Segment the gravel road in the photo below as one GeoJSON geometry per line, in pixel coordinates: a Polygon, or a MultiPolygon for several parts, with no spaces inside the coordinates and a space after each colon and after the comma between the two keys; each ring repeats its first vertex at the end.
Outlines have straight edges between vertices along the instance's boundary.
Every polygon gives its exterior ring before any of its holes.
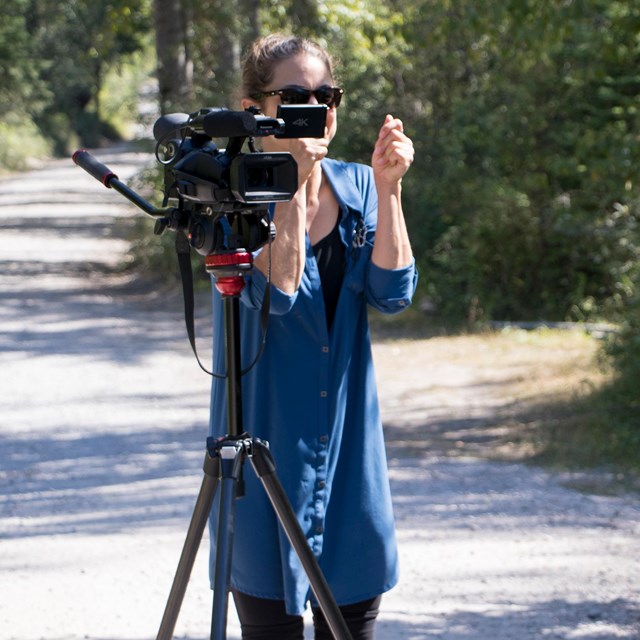
{"type": "MultiPolygon", "coordinates": [[[[155,638],[200,482],[207,420],[208,378],[198,369],[186,340],[179,298],[149,291],[116,270],[128,246],[123,234],[131,217],[142,215],[114,192],[105,189],[69,160],[58,160],[26,174],[0,180],[0,637],[6,640],[144,640],[155,638]]],[[[379,627],[379,640],[475,640],[640,638],[640,498],[636,495],[600,496],[581,493],[565,486],[562,477],[520,464],[493,462],[421,447],[415,435],[443,428],[468,428],[494,410],[496,391],[474,368],[448,362],[444,352],[425,342],[382,342],[375,345],[385,421],[389,432],[389,455],[402,558],[402,583],[385,597],[379,627]]],[[[207,544],[203,542],[176,629],[176,637],[192,640],[209,638],[211,599],[207,576],[207,544]]],[[[95,153],[126,181],[149,157],[119,148],[95,153]]],[[[238,638],[238,627],[232,611],[227,637],[238,638]]]]}

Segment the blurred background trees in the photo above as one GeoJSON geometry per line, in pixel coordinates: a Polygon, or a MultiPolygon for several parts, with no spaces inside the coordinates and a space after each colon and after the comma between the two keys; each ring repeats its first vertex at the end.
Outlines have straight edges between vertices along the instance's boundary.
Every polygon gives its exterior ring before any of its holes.
{"type": "MultiPolygon", "coordinates": [[[[1,12],[0,21],[0,116],[4,122],[12,122],[18,129],[32,122],[55,153],[65,153],[78,138],[85,145],[96,146],[101,139],[116,136],[101,108],[101,96],[107,74],[118,68],[127,57],[141,50],[150,28],[149,11],[146,0],[108,0],[59,2],[55,0],[16,0],[9,11],[1,12]]],[[[19,157],[29,153],[27,149],[13,149],[13,157],[1,157],[5,163],[19,162],[19,157]]]]}
{"type": "Polygon", "coordinates": [[[131,136],[143,88],[152,90],[157,112],[192,111],[204,106],[235,106],[241,52],[256,35],[275,30],[293,31],[322,41],[338,59],[339,81],[347,90],[340,112],[340,134],[332,146],[333,156],[368,162],[373,140],[386,111],[401,117],[418,150],[415,164],[405,181],[405,209],[421,271],[420,302],[446,324],[478,326],[490,321],[557,320],[613,322],[622,328],[612,344],[613,363],[628,385],[624,397],[637,404],[640,392],[636,383],[640,350],[639,256],[640,156],[640,0],[306,0],[16,0],[0,17],[0,162],[6,169],[21,169],[29,155],[70,153],[77,145],[92,146],[131,136]]]}

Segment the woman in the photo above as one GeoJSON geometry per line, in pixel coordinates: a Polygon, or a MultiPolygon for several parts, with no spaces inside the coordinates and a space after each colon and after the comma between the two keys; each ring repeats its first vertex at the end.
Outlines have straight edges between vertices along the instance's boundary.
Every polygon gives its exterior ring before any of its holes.
{"type": "MultiPolygon", "coordinates": [[[[262,139],[264,151],[289,151],[297,162],[299,187],[291,201],[274,205],[273,218],[278,233],[269,250],[259,251],[241,298],[242,353],[246,365],[259,350],[262,333],[260,315],[265,288],[272,287],[266,349],[255,367],[243,379],[243,417],[248,433],[269,442],[282,484],[354,638],[372,638],[381,595],[397,582],[397,552],[382,429],[379,415],[367,318],[367,304],[386,313],[400,312],[410,303],[418,279],[401,207],[401,181],[413,160],[413,146],[398,120],[387,114],[373,148],[372,167],[328,159],[328,147],[337,130],[337,110],[344,91],[336,87],[331,57],[316,43],[295,37],[273,35],[256,41],[244,58],[242,108],[257,107],[267,116],[275,117],[278,105],[285,103],[324,103],[329,106],[324,139],[262,139]]],[[[303,608],[311,601],[317,638],[332,638],[310,592],[308,580],[278,523],[262,487],[252,473],[245,473],[246,496],[237,502],[231,586],[245,638],[303,639],[303,608]]],[[[214,436],[226,433],[225,382],[215,379],[212,391],[211,429],[214,436]]],[[[224,370],[224,350],[221,330],[214,348],[214,370],[224,370]]],[[[218,295],[214,300],[214,326],[222,326],[221,302],[218,295]]]]}

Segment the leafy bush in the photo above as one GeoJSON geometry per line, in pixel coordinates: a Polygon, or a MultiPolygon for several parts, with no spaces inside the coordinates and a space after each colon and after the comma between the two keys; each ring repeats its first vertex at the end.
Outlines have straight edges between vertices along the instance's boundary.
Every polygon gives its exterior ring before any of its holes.
{"type": "MultiPolygon", "coordinates": [[[[171,231],[166,231],[160,236],[154,234],[154,221],[147,217],[141,216],[135,220],[129,234],[130,243],[129,254],[130,261],[129,266],[142,275],[169,287],[178,286],[181,281],[175,246],[176,234],[171,231]]],[[[156,164],[138,173],[130,182],[130,186],[150,201],[157,202],[162,198],[164,183],[163,170],[160,165],[156,164]]],[[[191,256],[191,261],[195,287],[209,286],[210,282],[209,277],[204,268],[204,259],[193,250],[191,256]]]]}
{"type": "Polygon", "coordinates": [[[618,317],[627,299],[634,291],[634,279],[639,267],[640,241],[637,231],[637,217],[629,206],[617,204],[608,213],[592,214],[571,201],[570,196],[557,198],[541,204],[534,202],[526,192],[516,190],[506,182],[480,185],[473,191],[477,202],[474,214],[447,229],[435,246],[433,255],[437,302],[441,310],[449,317],[466,317],[471,323],[490,319],[511,320],[569,320],[580,321],[618,317]]]}
{"type": "Polygon", "coordinates": [[[610,358],[615,373],[612,383],[601,391],[600,398],[607,411],[611,436],[620,448],[628,448],[636,454],[640,449],[640,376],[640,298],[637,297],[627,310],[621,330],[608,342],[606,351],[610,358]]]}
{"type": "Polygon", "coordinates": [[[617,314],[634,290],[638,268],[638,206],[631,206],[640,191],[636,173],[640,157],[638,93],[640,52],[635,35],[640,24],[640,7],[618,2],[557,3],[545,0],[534,3],[485,3],[483,12],[473,11],[467,2],[452,10],[426,2],[411,5],[403,33],[413,49],[413,59],[421,61],[404,77],[407,94],[413,98],[414,113],[407,124],[414,133],[417,155],[413,178],[407,182],[407,212],[415,243],[432,281],[429,293],[451,318],[488,319],[590,319],[617,314]]]}
{"type": "Polygon", "coordinates": [[[603,366],[612,369],[609,382],[585,395],[556,410],[561,419],[550,425],[548,445],[541,460],[571,467],[607,467],[618,472],[629,470],[636,472],[640,470],[640,394],[638,383],[640,372],[640,308],[636,305],[633,320],[626,322],[622,331],[607,340],[603,354],[603,366]]]}
{"type": "Polygon", "coordinates": [[[20,119],[16,113],[0,122],[0,171],[21,171],[27,169],[32,161],[51,155],[52,151],[52,146],[49,140],[45,139],[32,121],[20,119]]]}

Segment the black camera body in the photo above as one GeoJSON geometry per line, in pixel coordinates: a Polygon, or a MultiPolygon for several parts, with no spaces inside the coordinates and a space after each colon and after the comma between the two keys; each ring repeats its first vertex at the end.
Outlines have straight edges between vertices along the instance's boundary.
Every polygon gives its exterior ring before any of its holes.
{"type": "Polygon", "coordinates": [[[251,153],[241,153],[245,139],[273,135],[282,138],[323,137],[325,129],[327,105],[280,105],[276,118],[269,118],[251,110],[236,112],[223,109],[203,109],[191,115],[173,114],[160,118],[154,126],[154,135],[160,144],[165,144],[165,192],[171,197],[181,197],[190,201],[214,205],[235,204],[256,204],[291,200],[297,189],[297,164],[289,153],[261,153],[251,148],[251,153]],[[221,152],[212,141],[213,137],[229,137],[227,149],[221,152]]]}
{"type": "Polygon", "coordinates": [[[290,200],[297,189],[297,165],[289,153],[239,153],[232,156],[219,151],[213,143],[209,142],[202,146],[194,146],[193,138],[189,143],[182,142],[178,148],[174,163],[169,167],[165,167],[165,187],[169,188],[170,195],[194,202],[213,205],[258,204],[290,200]]]}
{"type": "Polygon", "coordinates": [[[254,251],[265,243],[274,232],[268,220],[268,203],[291,200],[297,189],[297,165],[290,153],[256,152],[253,138],[273,135],[280,138],[323,137],[325,132],[327,107],[323,105],[280,105],[276,119],[263,116],[256,109],[237,112],[222,109],[203,109],[190,115],[178,113],[160,117],[154,125],[154,137],[163,149],[164,182],[165,204],[169,198],[177,198],[179,205],[172,218],[159,221],[156,232],[160,233],[165,229],[186,230],[193,247],[203,255],[224,251],[231,251],[241,247],[254,251]],[[226,149],[220,151],[212,138],[229,137],[226,149]],[[243,153],[241,149],[248,138],[250,153],[243,153]]]}

